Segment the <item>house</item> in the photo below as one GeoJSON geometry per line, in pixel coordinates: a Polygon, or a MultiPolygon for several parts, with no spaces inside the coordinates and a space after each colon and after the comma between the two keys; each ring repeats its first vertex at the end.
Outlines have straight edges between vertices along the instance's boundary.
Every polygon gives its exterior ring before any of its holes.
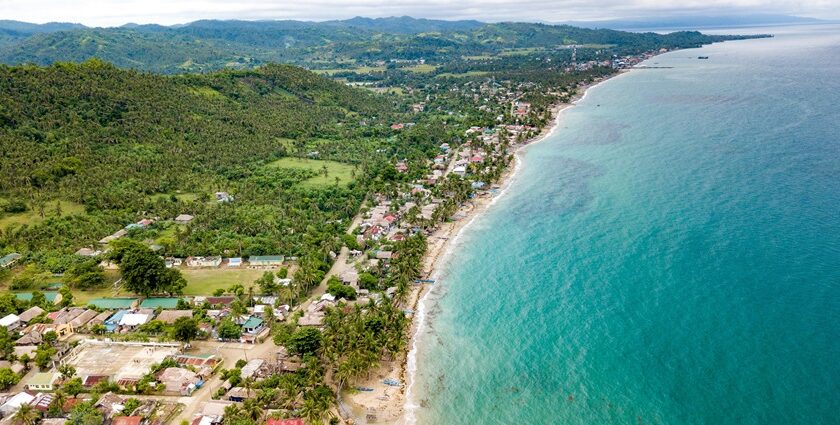
{"type": "Polygon", "coordinates": [[[408,166],[403,162],[398,162],[395,166],[396,171],[400,173],[404,173],[408,171],[408,166]]]}
{"type": "MultiPolygon", "coordinates": [[[[51,304],[59,304],[62,298],[58,292],[52,291],[42,292],[46,301],[51,304]]],[[[33,296],[33,292],[16,292],[14,294],[16,299],[20,301],[31,302],[33,296]]]]}
{"type": "Polygon", "coordinates": [[[187,258],[187,267],[219,267],[223,259],[219,256],[202,257],[191,257],[187,258]]]}
{"type": "Polygon", "coordinates": [[[94,257],[101,254],[103,252],[99,250],[95,250],[87,247],[83,247],[76,251],[75,255],[79,256],[88,257],[94,257]]]}
{"type": "Polygon", "coordinates": [[[169,257],[165,259],[165,266],[168,268],[177,267],[181,266],[184,260],[180,258],[170,257],[169,257]]]}
{"type": "Polygon", "coordinates": [[[48,332],[55,332],[59,339],[64,339],[74,334],[74,327],[70,324],[42,323],[38,323],[30,326],[23,331],[24,335],[15,343],[18,345],[40,344],[42,335],[48,332]],[[33,339],[27,340],[28,337],[33,339]]]}
{"type": "Polygon", "coordinates": [[[25,331],[22,336],[15,341],[15,346],[36,346],[40,345],[43,341],[43,334],[37,330],[25,331]]]}
{"type": "Polygon", "coordinates": [[[32,402],[35,398],[35,396],[25,392],[21,392],[4,401],[6,402],[0,406],[0,413],[3,417],[7,417],[13,414],[23,405],[27,405],[32,402]]]}
{"type": "Polygon", "coordinates": [[[165,388],[165,392],[172,394],[179,394],[183,396],[188,396],[203,383],[196,373],[184,368],[172,367],[164,369],[158,373],[157,377],[158,381],[164,384],[165,388]]]}
{"type": "Polygon", "coordinates": [[[187,224],[193,220],[194,216],[187,214],[179,214],[174,220],[175,223],[180,224],[187,224]]]}
{"type": "Polygon", "coordinates": [[[12,331],[17,329],[21,326],[21,322],[20,317],[14,314],[10,314],[0,319],[0,325],[8,329],[6,330],[12,331]]]}
{"type": "Polygon", "coordinates": [[[14,351],[15,357],[19,358],[26,355],[30,358],[34,358],[36,352],[39,345],[22,345],[16,344],[14,351]]]}
{"type": "Polygon", "coordinates": [[[249,257],[249,265],[253,267],[262,267],[279,266],[283,264],[284,256],[274,255],[272,256],[253,256],[249,257]]]}
{"type": "Polygon", "coordinates": [[[194,299],[194,303],[201,305],[199,301],[206,302],[212,306],[229,306],[233,301],[238,298],[234,296],[212,296],[210,297],[205,297],[201,300],[199,296],[194,299]]]}
{"type": "Polygon", "coordinates": [[[230,202],[234,200],[233,196],[226,192],[216,192],[215,195],[217,201],[220,202],[230,202]]]}
{"type": "Polygon", "coordinates": [[[213,355],[193,355],[181,354],[173,357],[175,361],[179,364],[183,365],[187,365],[197,367],[208,367],[212,368],[221,362],[221,359],[213,355]]]}
{"type": "Polygon", "coordinates": [[[143,417],[139,416],[116,416],[111,420],[111,425],[141,425],[143,417]]]}
{"type": "Polygon", "coordinates": [[[111,235],[107,236],[99,241],[99,244],[104,245],[106,245],[112,241],[116,240],[123,237],[124,236],[128,233],[126,229],[121,229],[111,235]]]}
{"type": "MultiPolygon", "coordinates": [[[[67,423],[68,419],[64,418],[45,418],[41,420],[40,425],[64,425],[67,423]]],[[[77,400],[75,399],[71,399],[67,401],[73,400],[77,400]]],[[[68,411],[71,409],[67,409],[64,411],[68,411]]]]}
{"type": "Polygon", "coordinates": [[[20,258],[21,258],[21,254],[17,253],[11,253],[0,258],[0,268],[10,267],[11,266],[20,258]]]}
{"type": "Polygon", "coordinates": [[[122,397],[112,392],[109,392],[99,397],[98,401],[95,403],[94,407],[101,411],[105,416],[106,419],[112,418],[123,410],[124,406],[124,401],[122,397]]]}
{"type": "Polygon", "coordinates": [[[148,323],[151,319],[151,315],[144,313],[127,313],[123,315],[118,323],[121,328],[126,329],[134,329],[144,324],[148,323]]]}
{"type": "Polygon", "coordinates": [[[239,402],[243,402],[245,399],[250,398],[250,391],[245,388],[241,387],[234,387],[228,391],[226,396],[228,401],[239,402]]]}
{"type": "Polygon", "coordinates": [[[257,377],[258,373],[263,366],[266,362],[262,359],[258,358],[256,359],[252,359],[247,362],[245,366],[241,367],[240,376],[243,380],[253,377],[257,377]]]}
{"type": "Polygon", "coordinates": [[[70,322],[78,316],[82,314],[85,310],[81,308],[69,308],[65,307],[57,311],[49,313],[47,316],[53,323],[58,324],[66,324],[70,322]]]}
{"type": "Polygon", "coordinates": [[[251,316],[241,325],[243,332],[247,333],[254,334],[258,332],[262,329],[263,323],[263,319],[257,317],[251,316]]]}
{"type": "Polygon", "coordinates": [[[114,313],[109,310],[107,310],[100,313],[86,324],[90,328],[96,325],[100,325],[104,324],[107,319],[114,313]]]}
{"type": "Polygon", "coordinates": [[[25,384],[26,389],[30,391],[52,391],[55,389],[55,385],[60,376],[58,373],[43,372],[37,373],[25,384]]]}
{"type": "Polygon", "coordinates": [[[269,418],[266,423],[266,425],[304,425],[304,421],[300,418],[278,419],[269,418]]]}
{"type": "Polygon", "coordinates": [[[193,310],[163,310],[156,318],[156,320],[169,324],[173,324],[176,320],[183,317],[192,318],[193,314],[193,310]]]}
{"type": "Polygon", "coordinates": [[[88,305],[96,307],[102,309],[126,309],[133,308],[138,300],[138,298],[99,298],[88,301],[88,305]]]}
{"type": "Polygon", "coordinates": [[[233,257],[228,259],[227,267],[238,267],[242,266],[243,262],[242,258],[240,257],[233,257]]]}
{"type": "Polygon", "coordinates": [[[14,363],[6,360],[0,360],[0,369],[10,369],[12,372],[21,376],[26,373],[26,368],[22,363],[18,362],[14,363]]]}
{"type": "Polygon", "coordinates": [[[181,298],[173,297],[150,297],[145,299],[140,303],[140,308],[145,309],[157,310],[158,308],[166,310],[176,309],[181,298]]]}
{"type": "Polygon", "coordinates": [[[35,397],[29,404],[31,406],[35,409],[43,413],[47,411],[52,403],[56,396],[50,393],[38,393],[35,397]]]}
{"type": "Polygon", "coordinates": [[[94,310],[86,310],[68,323],[74,329],[82,328],[86,326],[90,321],[97,317],[99,313],[94,310]]]}
{"type": "Polygon", "coordinates": [[[106,382],[110,380],[110,376],[106,375],[87,375],[82,379],[82,383],[83,387],[87,388],[91,388],[95,386],[101,382],[106,382]]]}
{"type": "Polygon", "coordinates": [[[43,309],[37,306],[34,306],[21,313],[18,317],[20,321],[25,324],[29,323],[33,319],[46,312],[43,309]]]}

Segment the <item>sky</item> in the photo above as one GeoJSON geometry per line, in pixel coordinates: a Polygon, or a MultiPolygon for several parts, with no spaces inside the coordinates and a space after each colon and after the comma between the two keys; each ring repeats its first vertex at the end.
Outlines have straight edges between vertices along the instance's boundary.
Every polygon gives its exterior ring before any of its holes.
{"type": "Polygon", "coordinates": [[[829,19],[840,19],[840,0],[518,0],[284,0],[79,0],[0,0],[0,18],[38,23],[53,22],[71,22],[94,26],[117,26],[127,23],[155,23],[167,25],[189,22],[200,19],[282,19],[315,20],[343,19],[359,16],[373,17],[408,16],[450,20],[463,19],[475,19],[489,22],[502,21],[554,22],[666,16],[687,14],[706,15],[727,15],[735,13],[775,13],[829,19]]]}

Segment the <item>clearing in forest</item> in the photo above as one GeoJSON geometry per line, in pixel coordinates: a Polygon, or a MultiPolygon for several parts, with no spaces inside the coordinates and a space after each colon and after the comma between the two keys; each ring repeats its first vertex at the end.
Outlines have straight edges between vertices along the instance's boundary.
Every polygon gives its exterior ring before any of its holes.
{"type": "Polygon", "coordinates": [[[55,217],[59,215],[59,209],[56,204],[60,202],[60,215],[76,215],[85,213],[84,206],[70,201],[49,201],[44,204],[44,218],[42,218],[39,209],[32,206],[31,204],[27,205],[28,209],[26,211],[18,213],[6,213],[0,212],[0,229],[15,225],[24,225],[22,224],[33,225],[41,222],[46,218],[55,217]]]}
{"type": "Polygon", "coordinates": [[[294,157],[287,157],[271,162],[267,167],[308,170],[318,173],[319,174],[300,183],[302,187],[317,188],[336,184],[336,177],[339,186],[345,186],[354,179],[353,174],[355,167],[352,165],[334,161],[298,158],[294,157]]]}

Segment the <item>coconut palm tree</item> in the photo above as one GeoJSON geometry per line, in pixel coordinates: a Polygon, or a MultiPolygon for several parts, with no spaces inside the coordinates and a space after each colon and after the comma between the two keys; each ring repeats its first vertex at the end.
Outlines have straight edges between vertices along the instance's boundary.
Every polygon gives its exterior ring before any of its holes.
{"type": "Polygon", "coordinates": [[[27,404],[25,405],[21,405],[18,410],[14,415],[13,418],[15,422],[20,423],[24,425],[35,425],[40,418],[40,412],[36,410],[33,406],[27,404]]]}

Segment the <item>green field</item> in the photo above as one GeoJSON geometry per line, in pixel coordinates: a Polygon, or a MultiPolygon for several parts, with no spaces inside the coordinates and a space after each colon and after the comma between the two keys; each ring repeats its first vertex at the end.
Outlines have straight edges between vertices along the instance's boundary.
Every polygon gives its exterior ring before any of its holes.
{"type": "Polygon", "coordinates": [[[530,47],[528,48],[516,48],[504,49],[500,54],[500,56],[513,56],[526,55],[541,52],[546,49],[539,47],[530,47]]]}
{"type": "Polygon", "coordinates": [[[490,60],[498,59],[498,57],[490,55],[474,55],[472,56],[462,56],[462,59],[467,60],[475,61],[490,60]]]}
{"type": "Polygon", "coordinates": [[[182,274],[187,281],[187,285],[184,291],[184,295],[211,295],[216,289],[227,289],[236,284],[240,284],[247,288],[253,285],[254,281],[261,277],[265,271],[263,270],[244,268],[240,269],[228,269],[216,268],[214,269],[181,269],[182,274]]]}
{"type": "MultiPolygon", "coordinates": [[[[20,225],[25,224],[32,225],[43,221],[38,210],[30,205],[30,209],[24,212],[12,214],[4,213],[0,213],[0,229],[15,225],[20,225]]],[[[84,206],[73,202],[60,200],[61,215],[76,215],[85,213],[84,206]]],[[[56,201],[50,201],[46,203],[44,211],[45,218],[53,217],[57,215],[56,206],[56,201]]]]}
{"type": "Polygon", "coordinates": [[[475,77],[488,75],[490,73],[487,71],[469,71],[462,73],[442,73],[436,76],[436,78],[458,78],[475,77]]]}
{"type": "Polygon", "coordinates": [[[224,98],[222,94],[214,89],[209,87],[196,87],[188,89],[191,93],[199,96],[211,99],[224,98]]]}
{"type": "Polygon", "coordinates": [[[420,64],[416,65],[402,68],[403,70],[412,72],[417,73],[429,73],[434,72],[437,68],[437,66],[428,64],[420,64]]]}
{"type": "Polygon", "coordinates": [[[332,185],[336,184],[336,177],[339,185],[346,185],[353,180],[353,176],[354,166],[334,161],[309,159],[286,157],[268,164],[267,167],[309,170],[319,173],[319,175],[306,180],[300,184],[304,187],[314,188],[332,185]],[[326,167],[326,175],[322,174],[326,167]]]}

